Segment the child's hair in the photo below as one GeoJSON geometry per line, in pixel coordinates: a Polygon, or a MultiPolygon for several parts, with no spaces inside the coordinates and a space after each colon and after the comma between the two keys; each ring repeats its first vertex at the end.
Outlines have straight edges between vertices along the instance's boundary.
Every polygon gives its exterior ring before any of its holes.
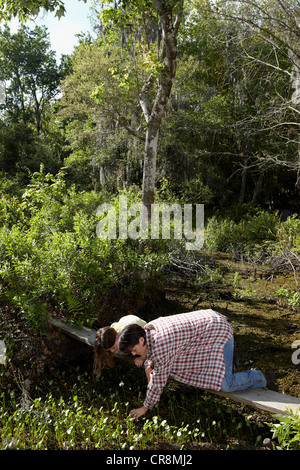
{"type": "Polygon", "coordinates": [[[116,330],[113,328],[108,326],[99,329],[96,334],[94,346],[94,372],[97,376],[101,375],[102,370],[105,366],[112,367],[114,366],[113,353],[109,350],[114,344],[116,340],[117,334],[116,330]]]}

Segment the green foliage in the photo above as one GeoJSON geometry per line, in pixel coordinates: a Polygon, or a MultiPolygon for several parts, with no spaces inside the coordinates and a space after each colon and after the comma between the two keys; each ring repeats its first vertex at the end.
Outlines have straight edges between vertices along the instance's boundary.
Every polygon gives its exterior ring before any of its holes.
{"type": "MultiPolygon", "coordinates": [[[[254,201],[260,204],[273,199],[277,208],[283,199],[290,200],[297,197],[293,180],[297,179],[298,131],[297,109],[289,105],[293,90],[290,78],[293,66],[294,39],[298,33],[290,0],[286,9],[281,2],[276,2],[277,8],[268,8],[269,1],[239,2],[221,2],[218,11],[212,1],[198,0],[184,3],[185,12],[178,37],[178,63],[175,80],[160,134],[157,171],[158,179],[165,178],[178,189],[185,186],[187,197],[204,198],[206,203],[227,207],[238,202],[254,201]],[[277,166],[283,159],[285,166],[277,166]],[[269,33],[274,40],[270,44],[269,33]]],[[[68,170],[68,179],[82,189],[97,189],[106,186],[113,189],[141,183],[145,122],[139,103],[140,92],[150,73],[153,79],[148,93],[149,103],[153,103],[164,71],[161,32],[153,2],[137,0],[133,1],[103,2],[95,1],[93,7],[97,25],[101,24],[101,32],[95,41],[85,38],[69,60],[73,65],[57,68],[45,31],[22,28],[15,36],[3,30],[1,77],[9,77],[6,112],[14,122],[8,127],[4,121],[0,125],[0,169],[11,174],[25,173],[27,169],[37,171],[41,161],[52,174],[64,163],[68,170]],[[57,79],[67,72],[68,76],[62,88],[62,99],[57,101],[53,115],[49,115],[49,108],[57,90],[57,79]],[[31,90],[42,92],[45,107],[33,106],[34,96],[31,90]],[[15,69],[22,78],[22,88],[18,87],[15,69]],[[69,143],[63,149],[63,131],[69,143]],[[54,123],[59,122],[61,127],[53,129],[54,123]],[[41,136],[40,125],[45,135],[41,136]]],[[[12,2],[2,1],[3,15],[20,13],[25,16],[44,8],[49,11],[63,11],[63,3],[57,0],[36,2],[19,0],[12,2]]],[[[181,2],[170,3],[174,13],[181,2]]]]}
{"type": "Polygon", "coordinates": [[[158,415],[144,421],[142,428],[137,430],[133,419],[127,416],[128,410],[120,402],[110,403],[106,398],[102,396],[102,406],[84,408],[81,400],[75,394],[69,402],[61,398],[57,400],[50,394],[43,403],[38,397],[25,408],[19,407],[10,415],[5,411],[1,412],[2,443],[1,448],[6,449],[13,444],[19,449],[26,449],[29,444],[31,449],[40,450],[49,448],[74,450],[79,449],[98,449],[102,450],[109,449],[128,449],[133,450],[154,448],[158,441],[166,441],[175,443],[188,442],[199,437],[196,429],[190,428],[188,424],[179,426],[170,426],[166,420],[162,420],[158,415]]]}
{"type": "MultiPolygon", "coordinates": [[[[119,188],[127,188],[127,197],[133,184],[140,187],[142,182],[145,121],[139,102],[140,91],[151,72],[153,78],[147,97],[152,104],[163,73],[160,28],[152,1],[116,2],[116,8],[106,1],[108,8],[102,11],[102,32],[96,40],[83,39],[69,61],[57,68],[46,30],[22,28],[13,36],[6,27],[1,33],[0,50],[2,61],[1,78],[8,81],[4,116],[0,126],[0,169],[17,176],[14,185],[23,184],[30,174],[31,180],[23,191],[9,188],[3,176],[0,180],[3,190],[0,197],[0,247],[2,292],[34,321],[34,310],[38,319],[38,304],[70,313],[79,319],[91,316],[98,307],[101,297],[122,284],[122,292],[141,293],[145,286],[137,273],[147,270],[150,279],[156,279],[159,269],[172,246],[161,240],[150,242],[158,254],[146,252],[144,258],[138,255],[138,240],[101,240],[96,237],[96,208],[103,202],[111,202],[117,210],[119,188]],[[62,98],[52,107],[58,90],[57,86],[63,73],[67,73],[62,89],[62,98]],[[42,162],[46,172],[37,171],[42,162]],[[65,135],[68,145],[63,148],[65,135]],[[57,172],[63,163],[64,171],[57,172]],[[17,80],[21,76],[22,88],[17,80]],[[36,101],[35,95],[44,98],[36,101]]],[[[246,253],[285,258],[292,262],[299,259],[299,220],[293,216],[283,223],[273,214],[251,209],[235,202],[256,200],[262,204],[277,194],[288,197],[295,190],[290,175],[274,166],[261,164],[262,160],[284,155],[287,161],[294,162],[298,151],[298,130],[286,123],[297,121],[291,106],[284,108],[285,98],[290,99],[290,62],[287,55],[257,34],[249,34],[248,25],[217,14],[209,1],[198,0],[192,4],[185,1],[185,18],[178,37],[178,61],[177,74],[160,136],[157,166],[157,200],[203,203],[208,207],[205,241],[207,251],[226,251],[242,257],[246,253]],[[222,208],[222,213],[209,217],[215,206],[222,208]],[[270,70],[263,62],[266,58],[277,67],[270,70]]],[[[61,6],[61,2],[20,2],[1,2],[4,14],[15,14],[18,10],[26,16],[44,6],[51,11],[61,6]]],[[[272,15],[284,18],[285,11],[276,12],[272,10],[272,15]]],[[[246,296],[246,291],[237,287],[236,292],[246,296]]],[[[274,31],[272,20],[265,25],[274,31]]]]}
{"type": "Polygon", "coordinates": [[[239,273],[235,272],[233,275],[232,285],[233,289],[233,297],[238,300],[246,300],[251,298],[255,292],[251,286],[248,286],[245,288],[241,286],[241,277],[239,273]]]}
{"type": "Polygon", "coordinates": [[[231,252],[236,254],[246,253],[252,250],[260,250],[263,242],[275,240],[278,227],[280,226],[280,220],[273,214],[263,211],[259,211],[253,215],[250,214],[238,222],[236,222],[229,218],[224,218],[213,216],[207,221],[205,233],[205,245],[208,250],[215,251],[231,252]]]}
{"type": "MultiPolygon", "coordinates": [[[[13,198],[3,195],[0,201],[0,267],[0,281],[3,286],[2,290],[10,302],[17,307],[21,314],[32,327],[40,328],[44,318],[45,311],[53,310],[63,312],[79,321],[90,323],[96,318],[100,306],[118,289],[120,293],[129,297],[135,295],[137,304],[154,281],[160,277],[160,271],[165,255],[146,252],[144,256],[138,255],[138,241],[126,240],[102,240],[96,236],[96,226],[98,222],[96,210],[100,204],[107,201],[108,193],[84,192],[77,193],[74,187],[67,188],[62,171],[55,177],[50,174],[44,174],[43,169],[38,173],[33,174],[31,182],[24,190],[21,198],[13,198]],[[143,281],[140,275],[145,269],[147,273],[147,281],[143,281]]],[[[117,204],[117,197],[111,202],[117,204]]]]}
{"type": "Polygon", "coordinates": [[[278,227],[276,242],[271,246],[275,253],[281,253],[293,251],[296,253],[300,253],[300,220],[297,214],[292,214],[294,215],[288,217],[287,220],[278,227]]]}
{"type": "Polygon", "coordinates": [[[65,129],[70,155],[64,162],[72,179],[79,187],[90,188],[100,188],[105,185],[113,188],[122,187],[125,179],[127,185],[141,181],[141,165],[143,120],[140,109],[137,105],[139,92],[139,84],[143,79],[143,72],[139,63],[133,64],[126,51],[122,55],[119,47],[112,47],[99,41],[92,44],[82,44],[75,52],[72,58],[73,67],[72,71],[62,84],[63,95],[58,105],[58,117],[65,129]]]}
{"type": "Polygon", "coordinates": [[[22,118],[24,122],[30,120],[34,122],[39,133],[41,131],[43,116],[47,107],[58,92],[58,85],[60,78],[59,68],[55,59],[55,53],[50,50],[50,44],[48,32],[45,27],[35,27],[32,31],[28,27],[22,26],[15,34],[11,34],[7,26],[0,34],[0,46],[1,64],[2,64],[0,76],[1,80],[6,80],[7,84],[6,89],[6,110],[11,120],[15,120],[17,116],[22,118]]]}
{"type": "Polygon", "coordinates": [[[261,439],[261,431],[256,423],[236,412],[224,402],[217,406],[215,400],[196,390],[191,394],[190,390],[170,383],[165,389],[160,403],[137,422],[129,416],[129,411],[142,399],[145,388],[144,372],[137,370],[124,372],[124,368],[116,366],[95,382],[89,372],[77,371],[73,374],[66,370],[61,373],[59,382],[42,377],[36,389],[32,385],[30,392],[25,389],[15,391],[11,389],[0,394],[0,449],[39,450],[143,450],[160,449],[165,443],[172,444],[174,449],[191,449],[192,443],[194,449],[201,449],[201,442],[211,442],[226,448],[230,440],[235,440],[240,436],[258,444],[261,439]]]}
{"type": "Polygon", "coordinates": [[[31,30],[23,25],[14,35],[7,27],[0,31],[0,53],[1,61],[0,80],[5,81],[5,99],[1,103],[0,138],[0,169],[12,175],[17,174],[25,179],[28,171],[37,171],[42,163],[47,167],[48,171],[57,172],[61,164],[63,137],[55,121],[51,107],[58,92],[58,86],[63,74],[62,69],[57,65],[54,52],[50,50],[50,43],[48,33],[45,28],[37,27],[31,30]]]}
{"type": "Polygon", "coordinates": [[[281,287],[277,292],[278,300],[279,298],[279,303],[285,306],[287,306],[293,309],[299,307],[300,305],[300,295],[299,291],[292,291],[284,287],[281,287]]]}
{"type": "Polygon", "coordinates": [[[270,427],[273,434],[273,438],[278,440],[279,444],[276,448],[280,450],[300,450],[300,416],[290,410],[290,414],[286,415],[276,415],[280,422],[278,423],[267,423],[270,427]]]}
{"type": "Polygon", "coordinates": [[[54,11],[56,16],[59,18],[65,14],[65,10],[63,2],[60,0],[16,0],[12,1],[2,0],[0,1],[1,13],[4,18],[9,20],[13,17],[18,16],[23,22],[30,17],[38,14],[40,10],[44,9],[47,11],[54,11]]]}

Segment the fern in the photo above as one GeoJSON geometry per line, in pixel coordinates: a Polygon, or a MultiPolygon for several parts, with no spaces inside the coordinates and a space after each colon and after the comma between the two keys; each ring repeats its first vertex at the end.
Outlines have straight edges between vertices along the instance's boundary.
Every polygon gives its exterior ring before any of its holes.
{"type": "Polygon", "coordinates": [[[74,317],[78,316],[83,315],[84,311],[83,307],[81,303],[76,297],[71,294],[67,294],[66,298],[69,312],[74,317]]]}

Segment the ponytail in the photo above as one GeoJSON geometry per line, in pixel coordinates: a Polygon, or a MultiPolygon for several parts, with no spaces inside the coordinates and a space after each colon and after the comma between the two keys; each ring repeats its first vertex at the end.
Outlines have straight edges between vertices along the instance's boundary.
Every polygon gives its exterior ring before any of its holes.
{"type": "Polygon", "coordinates": [[[94,375],[100,376],[103,368],[107,366],[112,368],[114,365],[113,357],[113,353],[109,349],[115,344],[117,334],[114,328],[109,327],[101,328],[97,331],[94,346],[94,375]]]}

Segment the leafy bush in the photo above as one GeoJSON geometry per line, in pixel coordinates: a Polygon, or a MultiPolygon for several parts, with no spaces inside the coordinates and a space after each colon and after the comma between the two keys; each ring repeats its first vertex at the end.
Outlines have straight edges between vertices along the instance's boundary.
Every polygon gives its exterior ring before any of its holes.
{"type": "Polygon", "coordinates": [[[275,415],[281,421],[278,423],[274,423],[268,424],[273,432],[273,436],[272,437],[277,439],[279,443],[278,449],[289,450],[300,450],[300,416],[295,414],[296,413],[291,412],[291,414],[285,415],[275,415]]]}
{"type": "Polygon", "coordinates": [[[293,216],[289,216],[285,222],[280,224],[277,231],[276,242],[281,253],[284,250],[291,250],[293,249],[299,252],[300,250],[300,220],[296,214],[291,215],[293,216]]]}
{"type": "Polygon", "coordinates": [[[205,232],[205,247],[210,251],[229,252],[241,254],[258,248],[263,243],[267,241],[272,241],[276,239],[276,235],[280,222],[276,215],[263,211],[258,211],[255,215],[251,214],[242,219],[238,223],[228,218],[218,218],[214,216],[209,219],[206,225],[205,232]]]}
{"type": "Polygon", "coordinates": [[[294,308],[296,308],[300,306],[300,293],[297,291],[290,291],[290,290],[283,287],[281,287],[277,292],[278,300],[279,298],[279,303],[283,305],[284,306],[288,306],[293,309],[294,308]]]}
{"type": "Polygon", "coordinates": [[[296,260],[300,261],[300,220],[295,213],[284,222],[282,222],[276,213],[270,213],[266,211],[258,211],[255,213],[246,215],[238,221],[233,218],[227,217],[214,216],[207,220],[205,231],[205,247],[212,252],[229,252],[239,254],[250,252],[265,252],[269,258],[274,257],[285,257],[295,261],[296,260]]]}
{"type": "MultiPolygon", "coordinates": [[[[86,322],[92,322],[97,316],[100,305],[118,290],[129,297],[134,294],[138,297],[142,297],[160,275],[164,256],[146,250],[142,257],[138,254],[138,240],[103,240],[97,237],[96,232],[97,221],[96,208],[110,197],[107,193],[85,192],[76,192],[74,187],[67,188],[61,172],[56,177],[45,175],[42,169],[33,175],[32,180],[19,199],[2,196],[0,218],[1,223],[0,236],[0,275],[1,291],[22,313],[31,326],[40,327],[42,322],[42,311],[50,310],[63,311],[86,322]],[[146,280],[142,279],[140,272],[147,272],[146,280]]],[[[112,199],[111,203],[117,205],[117,198],[112,199]]]]}

